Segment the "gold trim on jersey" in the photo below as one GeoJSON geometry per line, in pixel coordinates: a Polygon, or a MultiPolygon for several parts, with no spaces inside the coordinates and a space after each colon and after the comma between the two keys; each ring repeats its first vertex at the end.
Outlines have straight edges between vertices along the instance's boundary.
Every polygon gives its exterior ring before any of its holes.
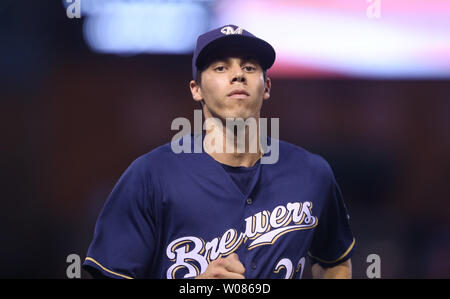
{"type": "Polygon", "coordinates": [[[351,251],[354,246],[355,242],[355,238],[353,238],[353,240],[351,244],[347,250],[338,258],[335,260],[331,261],[327,261],[319,258],[312,255],[311,252],[308,252],[308,255],[313,258],[319,261],[320,262],[330,264],[335,263],[347,256],[350,251],[351,251]]]}
{"type": "Polygon", "coordinates": [[[86,257],[85,261],[90,261],[94,263],[100,267],[102,269],[107,272],[123,278],[129,279],[133,279],[132,277],[115,272],[108,269],[102,265],[97,261],[94,259],[90,257],[86,257]]]}

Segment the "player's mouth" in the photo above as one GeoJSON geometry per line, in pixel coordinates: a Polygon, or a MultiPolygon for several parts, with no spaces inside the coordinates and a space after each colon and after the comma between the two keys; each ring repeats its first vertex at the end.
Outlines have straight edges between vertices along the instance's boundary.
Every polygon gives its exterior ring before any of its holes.
{"type": "Polygon", "coordinates": [[[238,89],[231,92],[227,95],[227,97],[232,98],[245,98],[250,96],[248,92],[242,89],[238,89]]]}

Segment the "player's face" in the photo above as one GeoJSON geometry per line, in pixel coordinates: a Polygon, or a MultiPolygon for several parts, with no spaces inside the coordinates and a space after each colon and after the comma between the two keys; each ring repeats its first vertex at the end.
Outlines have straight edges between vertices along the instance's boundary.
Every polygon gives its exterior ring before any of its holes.
{"type": "Polygon", "coordinates": [[[190,85],[193,96],[196,101],[204,101],[204,107],[205,117],[215,117],[224,120],[227,118],[240,118],[247,119],[251,117],[259,118],[263,100],[267,100],[270,96],[270,89],[271,83],[269,78],[264,79],[262,68],[256,60],[249,59],[242,57],[226,57],[213,60],[201,74],[201,82],[199,86],[195,81],[191,81],[190,85]]]}

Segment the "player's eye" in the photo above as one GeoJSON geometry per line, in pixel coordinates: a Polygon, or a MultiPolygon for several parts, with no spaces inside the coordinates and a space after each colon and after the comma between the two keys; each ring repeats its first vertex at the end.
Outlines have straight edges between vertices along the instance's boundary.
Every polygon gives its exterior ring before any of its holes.
{"type": "Polygon", "coordinates": [[[214,70],[217,71],[221,72],[225,70],[225,67],[223,66],[218,66],[214,67],[214,70]]]}
{"type": "Polygon", "coordinates": [[[257,68],[251,65],[247,65],[243,67],[244,70],[248,72],[255,71],[256,69],[257,68]]]}

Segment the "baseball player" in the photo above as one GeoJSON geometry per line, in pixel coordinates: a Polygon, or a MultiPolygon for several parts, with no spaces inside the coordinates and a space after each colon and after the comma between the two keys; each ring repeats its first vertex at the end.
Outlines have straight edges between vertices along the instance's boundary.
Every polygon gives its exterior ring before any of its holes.
{"type": "MultiPolygon", "coordinates": [[[[271,278],[301,278],[307,257],[311,261],[313,278],[351,278],[351,258],[355,241],[349,225],[348,213],[339,188],[329,164],[321,157],[289,143],[266,137],[268,145],[278,142],[279,156],[276,163],[261,163],[262,158],[270,154],[260,147],[255,151],[234,152],[213,150],[205,145],[213,134],[215,144],[224,144],[230,137],[222,132],[228,132],[224,125],[224,131],[208,129],[200,134],[191,134],[179,140],[203,148],[201,152],[174,153],[170,143],[159,147],[138,158],[126,169],[109,196],[97,220],[93,239],[83,265],[95,277],[126,278],[232,278],[240,279],[271,278]]],[[[193,80],[189,83],[193,99],[202,104],[204,117],[225,124],[228,118],[259,119],[262,103],[270,97],[271,81],[265,73],[275,62],[275,51],[269,43],[234,25],[227,25],[205,33],[198,38],[192,61],[193,80]]],[[[246,129],[246,140],[251,140],[246,129]]]]}

